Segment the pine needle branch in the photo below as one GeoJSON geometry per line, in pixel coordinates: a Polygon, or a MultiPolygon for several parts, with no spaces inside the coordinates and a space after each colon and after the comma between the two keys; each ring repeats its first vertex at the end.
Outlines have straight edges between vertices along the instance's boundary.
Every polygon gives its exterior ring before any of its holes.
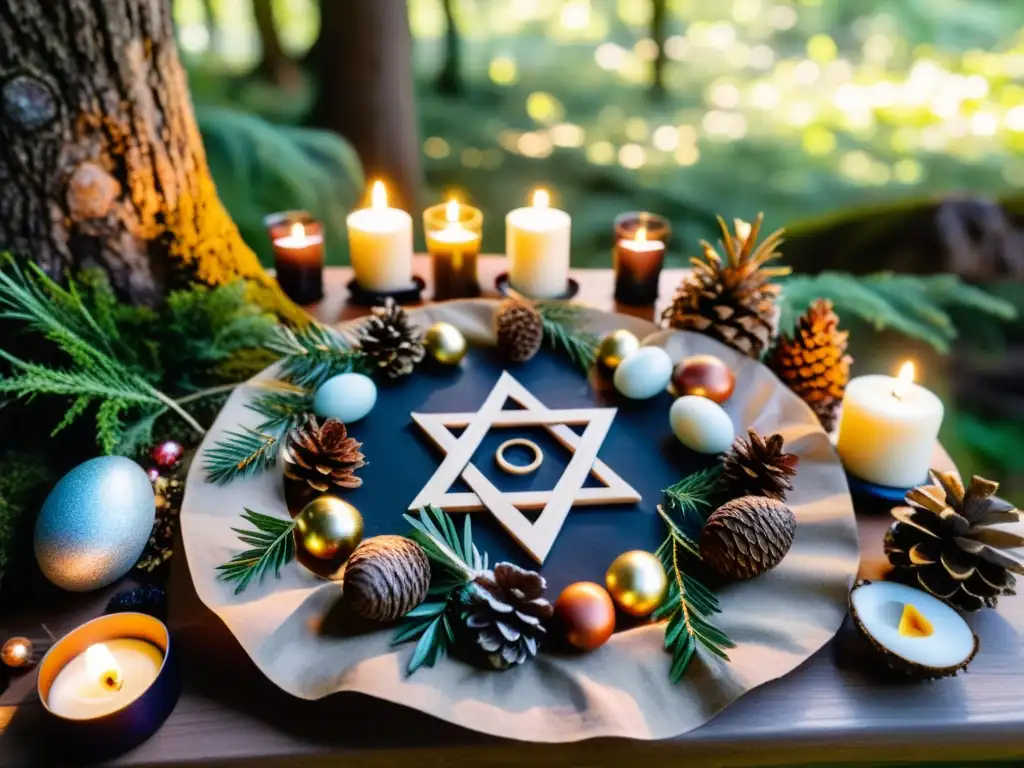
{"type": "Polygon", "coordinates": [[[251,548],[237,554],[228,562],[217,567],[219,578],[235,584],[235,595],[243,592],[254,579],[261,581],[270,570],[279,579],[281,568],[291,562],[295,555],[295,543],[292,535],[295,525],[295,520],[283,520],[246,509],[242,516],[244,520],[254,526],[255,530],[232,528],[242,542],[251,548]]]}
{"type": "Polygon", "coordinates": [[[260,414],[265,420],[256,427],[257,431],[283,435],[300,424],[308,412],[312,410],[313,392],[281,381],[272,380],[260,382],[258,386],[264,391],[245,405],[250,409],[260,414]]]}
{"type": "Polygon", "coordinates": [[[281,378],[287,382],[313,391],[331,377],[345,372],[364,371],[363,356],[360,350],[340,333],[318,323],[312,323],[301,329],[295,329],[279,326],[273,340],[265,346],[281,356],[281,378]]]}
{"type": "Polygon", "coordinates": [[[226,484],[240,478],[248,477],[275,466],[280,442],[284,434],[283,428],[273,432],[264,432],[242,427],[240,431],[230,431],[224,440],[219,441],[205,451],[203,469],[209,482],[226,484]]]}
{"type": "Polygon", "coordinates": [[[546,302],[537,304],[536,308],[541,317],[544,340],[554,349],[563,351],[571,361],[585,372],[589,372],[596,359],[596,352],[599,340],[595,334],[581,330],[582,312],[578,306],[563,302],[546,302]]]}
{"type": "Polygon", "coordinates": [[[679,517],[679,524],[691,536],[699,535],[700,530],[713,508],[714,501],[722,471],[720,463],[715,466],[689,475],[663,491],[666,507],[670,517],[675,516],[679,517]]]}

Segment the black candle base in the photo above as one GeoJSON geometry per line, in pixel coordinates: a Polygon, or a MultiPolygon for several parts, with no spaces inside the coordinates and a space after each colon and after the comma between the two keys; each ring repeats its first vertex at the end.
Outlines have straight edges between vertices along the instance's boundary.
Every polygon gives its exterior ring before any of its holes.
{"type": "Polygon", "coordinates": [[[392,292],[382,292],[370,291],[362,288],[354,278],[348,285],[350,303],[362,306],[383,306],[389,297],[400,305],[414,304],[420,302],[425,285],[425,281],[420,276],[414,276],[413,285],[406,289],[392,292]]]}
{"type": "Polygon", "coordinates": [[[658,295],[658,274],[653,281],[637,281],[628,276],[618,275],[615,285],[614,298],[617,303],[633,306],[650,306],[656,302],[658,295]]]}
{"type": "MultiPolygon", "coordinates": [[[[508,273],[501,273],[496,279],[495,284],[496,290],[503,296],[520,297],[529,299],[536,298],[526,296],[518,291],[511,285],[508,273]]],[[[562,294],[552,297],[544,297],[550,300],[568,300],[573,298],[579,293],[580,287],[579,283],[574,279],[570,277],[567,283],[566,289],[562,294]]]]}
{"type": "Polygon", "coordinates": [[[316,303],[323,298],[323,270],[319,267],[294,267],[278,264],[276,270],[276,279],[283,292],[291,299],[301,305],[316,303]]]}

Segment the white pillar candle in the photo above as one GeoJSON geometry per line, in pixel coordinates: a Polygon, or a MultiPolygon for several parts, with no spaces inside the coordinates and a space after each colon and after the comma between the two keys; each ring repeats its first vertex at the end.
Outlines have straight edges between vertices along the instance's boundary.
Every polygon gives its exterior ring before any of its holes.
{"type": "Polygon", "coordinates": [[[898,378],[882,375],[873,375],[858,377],[849,382],[843,401],[837,448],[845,468],[856,477],[884,486],[908,488],[926,481],[944,411],[943,405],[937,396],[922,386],[913,383],[914,369],[912,363],[905,363],[898,378]]]}
{"type": "Polygon", "coordinates": [[[382,182],[377,181],[373,184],[370,207],[354,211],[348,215],[347,220],[351,262],[357,283],[365,290],[383,293],[394,292],[410,288],[413,283],[413,243],[412,218],[407,212],[388,206],[386,190],[382,182]]]}
{"type": "Polygon", "coordinates": [[[91,646],[64,666],[54,679],[47,698],[47,705],[54,714],[69,719],[93,719],[122,709],[143,694],[155,681],[163,664],[164,654],[159,648],[145,640],[127,638],[111,640],[91,646]]]}
{"type": "Polygon", "coordinates": [[[549,197],[546,191],[538,190],[534,193],[531,206],[513,210],[506,215],[506,253],[509,260],[509,282],[514,289],[532,298],[550,298],[562,295],[567,291],[570,260],[570,236],[571,218],[566,212],[549,207],[549,197]]]}

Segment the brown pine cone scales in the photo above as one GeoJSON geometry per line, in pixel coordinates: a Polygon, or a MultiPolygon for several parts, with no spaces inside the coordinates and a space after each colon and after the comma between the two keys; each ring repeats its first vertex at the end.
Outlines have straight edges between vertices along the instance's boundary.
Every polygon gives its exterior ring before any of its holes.
{"type": "Polygon", "coordinates": [[[541,317],[537,310],[528,303],[515,299],[506,299],[499,308],[496,317],[496,326],[497,346],[502,355],[511,362],[518,363],[526,362],[536,355],[542,345],[543,337],[543,325],[541,317]]]}
{"type": "Polygon", "coordinates": [[[847,353],[849,333],[838,329],[839,318],[830,300],[820,299],[814,303],[799,320],[792,336],[783,336],[765,362],[788,387],[803,399],[814,411],[825,430],[829,433],[835,428],[839,410],[850,376],[851,357],[847,353]]]}
{"type": "Polygon", "coordinates": [[[383,535],[370,538],[362,542],[350,556],[345,566],[343,596],[346,604],[354,613],[376,622],[389,622],[402,617],[425,599],[430,583],[430,562],[423,549],[416,542],[401,536],[383,535]]]}
{"type": "Polygon", "coordinates": [[[331,418],[320,425],[315,417],[310,416],[305,423],[290,433],[284,457],[284,474],[287,481],[312,494],[321,494],[344,488],[359,488],[363,481],[355,475],[355,471],[366,465],[361,450],[361,443],[348,436],[346,427],[341,421],[331,418]]]}
{"type": "Polygon", "coordinates": [[[788,491],[792,490],[791,477],[795,475],[799,459],[796,455],[784,452],[784,442],[781,435],[773,434],[765,438],[752,429],[748,429],[748,438],[738,437],[724,458],[721,483],[731,496],[762,496],[784,502],[788,491]]]}
{"type": "Polygon", "coordinates": [[[722,576],[737,580],[751,579],[777,566],[789,551],[795,538],[796,518],[792,511],[782,502],[764,497],[744,496],[724,504],[710,516],[702,531],[699,542],[701,558],[712,570],[722,576]]]}
{"type": "Polygon", "coordinates": [[[385,306],[373,308],[371,317],[362,325],[359,334],[359,342],[361,350],[375,368],[391,378],[397,378],[411,373],[417,364],[423,360],[425,355],[421,330],[411,322],[405,310],[395,303],[393,299],[387,298],[385,306]]]}

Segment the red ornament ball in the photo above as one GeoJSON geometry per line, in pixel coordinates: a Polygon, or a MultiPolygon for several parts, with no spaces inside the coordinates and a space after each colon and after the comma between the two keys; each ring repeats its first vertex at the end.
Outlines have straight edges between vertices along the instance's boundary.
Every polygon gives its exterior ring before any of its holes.
{"type": "Polygon", "coordinates": [[[150,458],[159,468],[166,469],[173,469],[180,461],[184,452],[182,445],[175,441],[169,440],[161,443],[153,447],[150,453],[150,458]]]}
{"type": "Polygon", "coordinates": [[[720,404],[726,401],[733,393],[735,386],[735,376],[725,362],[712,355],[696,355],[680,361],[673,372],[672,382],[678,396],[694,395],[706,398],[720,404]]]}
{"type": "Polygon", "coordinates": [[[566,587],[559,596],[554,606],[554,617],[556,625],[568,643],[581,651],[592,651],[604,644],[611,636],[615,627],[615,609],[611,597],[604,587],[592,582],[577,582],[566,587]]]}

